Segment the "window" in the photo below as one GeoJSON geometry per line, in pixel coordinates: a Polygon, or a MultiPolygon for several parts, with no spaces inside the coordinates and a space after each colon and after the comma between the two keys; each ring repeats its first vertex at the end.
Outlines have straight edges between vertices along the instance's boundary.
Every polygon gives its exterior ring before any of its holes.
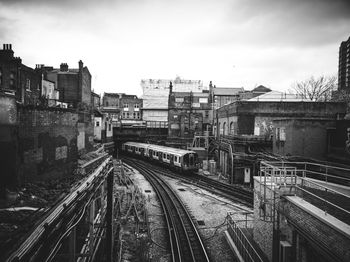
{"type": "Polygon", "coordinates": [[[208,118],[209,116],[209,111],[205,111],[205,118],[208,118]]]}
{"type": "Polygon", "coordinates": [[[123,104],[123,111],[129,111],[129,104],[123,104]]]}
{"type": "Polygon", "coordinates": [[[108,126],[108,130],[111,131],[111,124],[109,122],[108,126]]]}
{"type": "Polygon", "coordinates": [[[126,118],[129,118],[129,112],[126,113],[126,118]]]}
{"type": "Polygon", "coordinates": [[[134,108],[139,108],[139,104],[134,104],[134,108]]]}
{"type": "Polygon", "coordinates": [[[31,90],[30,85],[30,79],[26,79],[26,90],[31,90]]]}
{"type": "Polygon", "coordinates": [[[96,125],[97,127],[101,125],[100,124],[99,121],[96,121],[96,125]]]}
{"type": "Polygon", "coordinates": [[[232,121],[230,124],[230,134],[233,135],[234,135],[234,124],[232,121]]]}
{"type": "Polygon", "coordinates": [[[176,97],[175,100],[175,102],[180,103],[184,102],[184,98],[182,97],[176,97]]]}
{"type": "Polygon", "coordinates": [[[14,81],[15,75],[12,71],[10,74],[10,87],[13,87],[15,84],[15,79],[14,81]]]}
{"type": "Polygon", "coordinates": [[[133,116],[134,120],[136,117],[136,113],[134,111],[133,116]]]}
{"type": "Polygon", "coordinates": [[[208,98],[199,98],[199,103],[208,103],[208,98]]]}

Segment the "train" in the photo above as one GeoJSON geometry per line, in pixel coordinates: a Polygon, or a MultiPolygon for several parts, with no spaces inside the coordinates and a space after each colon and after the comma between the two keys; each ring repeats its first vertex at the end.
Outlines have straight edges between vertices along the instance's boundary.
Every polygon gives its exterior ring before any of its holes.
{"type": "Polygon", "coordinates": [[[148,159],[152,161],[166,166],[179,172],[185,173],[192,172],[197,172],[199,168],[198,156],[196,152],[187,150],[174,148],[158,145],[142,143],[134,142],[127,142],[122,144],[122,151],[128,154],[138,157],[148,159]]]}

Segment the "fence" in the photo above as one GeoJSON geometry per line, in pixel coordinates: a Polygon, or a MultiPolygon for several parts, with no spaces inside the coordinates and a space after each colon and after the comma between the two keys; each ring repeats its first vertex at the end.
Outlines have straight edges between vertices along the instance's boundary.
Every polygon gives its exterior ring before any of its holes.
{"type": "Polygon", "coordinates": [[[228,213],[227,217],[228,225],[228,230],[238,250],[239,254],[245,262],[265,262],[269,260],[265,257],[256,245],[253,239],[249,235],[249,230],[251,230],[253,226],[253,219],[247,216],[251,217],[253,213],[251,212],[238,212],[236,213],[228,213]],[[243,219],[235,219],[236,216],[243,217],[243,219]]]}

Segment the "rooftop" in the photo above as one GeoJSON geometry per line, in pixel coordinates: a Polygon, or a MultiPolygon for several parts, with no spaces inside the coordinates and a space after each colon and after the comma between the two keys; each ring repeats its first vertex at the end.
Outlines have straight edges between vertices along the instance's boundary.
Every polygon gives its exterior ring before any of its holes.
{"type": "Polygon", "coordinates": [[[216,87],[212,89],[214,90],[213,91],[214,95],[236,95],[241,92],[244,92],[244,88],[242,87],[216,87]]]}

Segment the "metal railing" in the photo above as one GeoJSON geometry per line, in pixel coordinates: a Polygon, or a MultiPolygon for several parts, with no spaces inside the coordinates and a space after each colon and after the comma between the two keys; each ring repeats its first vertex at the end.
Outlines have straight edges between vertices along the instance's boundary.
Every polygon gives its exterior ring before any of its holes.
{"type": "Polygon", "coordinates": [[[316,206],[325,212],[330,214],[342,221],[350,222],[350,207],[343,206],[350,202],[350,196],[330,187],[329,182],[330,178],[336,178],[344,182],[350,181],[350,179],[345,177],[338,177],[335,175],[331,175],[326,171],[335,170],[347,173],[350,170],[342,167],[329,166],[325,165],[306,162],[268,162],[262,161],[260,168],[260,193],[262,198],[265,203],[275,201],[275,198],[287,194],[293,194],[316,206]],[[266,193],[271,192],[271,197],[266,193]],[[306,168],[313,168],[314,170],[309,170],[306,168]],[[317,168],[321,171],[313,171],[317,168]],[[283,192],[283,188],[289,189],[283,192]],[[310,178],[310,174],[317,176],[314,176],[310,178]]]}
{"type": "Polygon", "coordinates": [[[239,254],[245,262],[263,262],[267,261],[253,244],[253,239],[249,237],[247,232],[243,232],[253,228],[253,219],[248,219],[248,216],[252,216],[253,212],[249,212],[231,213],[229,212],[227,216],[228,226],[228,230],[232,239],[236,246],[238,250],[239,254]],[[237,220],[233,218],[233,215],[245,216],[245,219],[239,219],[237,220]],[[246,228],[247,230],[241,230],[246,228]]]}

